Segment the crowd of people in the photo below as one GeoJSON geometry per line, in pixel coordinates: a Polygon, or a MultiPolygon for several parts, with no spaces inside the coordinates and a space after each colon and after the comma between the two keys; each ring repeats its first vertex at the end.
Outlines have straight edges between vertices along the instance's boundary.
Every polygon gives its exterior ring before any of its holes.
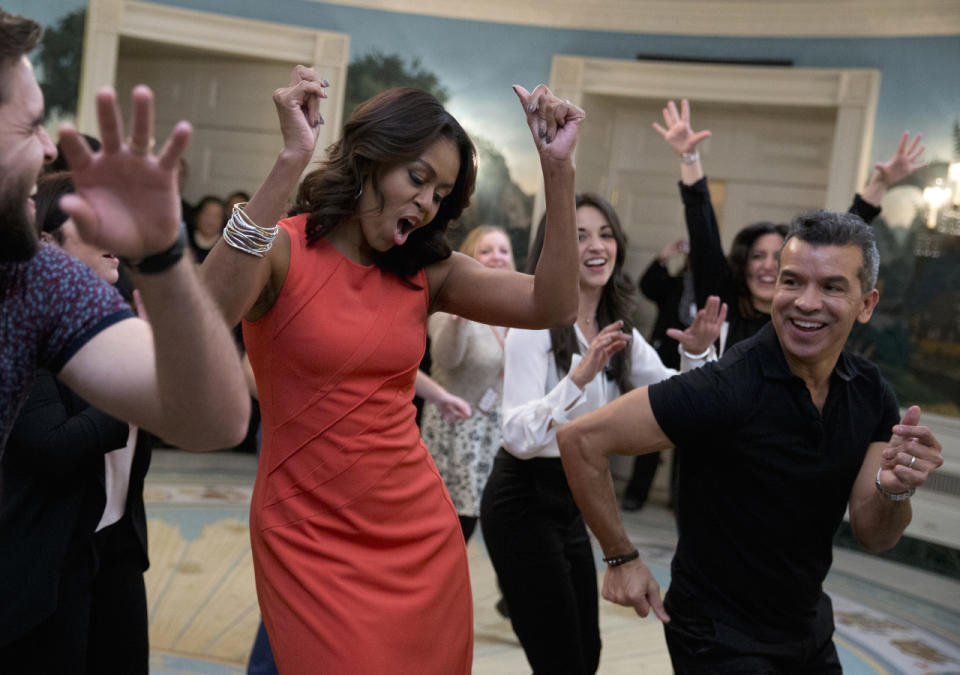
{"type": "MultiPolygon", "coordinates": [[[[853,533],[869,552],[891,548],[910,522],[910,497],[942,463],[940,445],[912,405],[901,419],[896,396],[873,364],[842,349],[854,322],[867,323],[876,305],[879,258],[871,227],[885,189],[920,167],[920,138],[904,135],[894,157],[880,165],[847,214],[815,210],[789,224],[759,223],[741,229],[725,256],[697,146],[711,133],[692,130],[689,102],[668,103],[655,128],[678,156],[688,238],[665,249],[640,281],[662,316],[649,344],[635,324],[637,284],[624,273],[627,238],[614,207],[599,194],[576,191],[575,149],[585,112],[544,87],[513,86],[543,173],[545,208],[524,272],[516,271],[508,235],[496,225],[477,228],[454,253],[445,233],[468,205],[476,180],[477,152],[468,134],[431,94],[411,88],[388,89],[356,107],[323,162],[302,177],[314,154],[328,82],[301,65],[273,95],[283,142],[274,165],[253,196],[205,197],[193,208],[181,196],[190,126],[181,122],[154,155],[152,92],[137,86],[126,132],[111,90],[97,94],[100,149],[64,125],[59,146],[70,172],[39,176],[59,152],[43,129],[43,97],[26,55],[40,39],[36,22],[0,11],[0,570],[0,671],[14,673],[148,673],[147,609],[142,574],[148,563],[142,488],[153,435],[191,451],[233,447],[249,432],[251,394],[261,407],[263,441],[249,518],[258,601],[276,668],[285,673],[470,673],[474,623],[466,545],[478,522],[516,634],[534,673],[593,674],[600,663],[599,592],[588,525],[603,550],[605,599],[660,617],[676,672],[839,672],[829,598],[822,592],[834,534],[848,506],[853,533]],[[680,536],[666,598],[622,527],[608,461],[611,454],[644,455],[675,447],[675,506],[680,536]],[[121,265],[135,290],[125,298],[114,287],[121,265]],[[427,399],[421,429],[415,421],[414,392],[427,399]],[[418,370],[429,334],[432,372],[418,370]],[[244,363],[230,332],[242,324],[244,363]],[[672,275],[665,263],[688,256],[672,275]]],[[[625,497],[642,506],[652,470],[641,463],[625,497]]]]}

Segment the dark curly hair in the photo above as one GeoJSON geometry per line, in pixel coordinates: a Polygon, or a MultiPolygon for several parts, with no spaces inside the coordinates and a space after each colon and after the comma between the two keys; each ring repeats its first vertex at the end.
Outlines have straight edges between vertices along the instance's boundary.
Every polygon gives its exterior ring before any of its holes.
{"type": "Polygon", "coordinates": [[[767,234],[776,234],[783,238],[787,237],[787,225],[768,222],[758,222],[747,226],[741,229],[734,238],[728,257],[728,261],[731,272],[731,278],[736,294],[740,316],[747,318],[754,318],[757,314],[747,282],[747,273],[750,251],[757,240],[767,234]]]}
{"type": "Polygon", "coordinates": [[[448,138],[458,149],[460,168],[454,187],[441,203],[436,216],[431,222],[411,233],[406,243],[384,252],[373,252],[376,265],[406,279],[427,265],[450,256],[452,252],[445,235],[449,223],[459,217],[473,192],[476,178],[476,151],[472,142],[461,126],[431,94],[414,88],[392,88],[358,105],[345,124],[343,137],[328,148],[328,158],[301,183],[292,214],[307,213],[306,234],[308,243],[315,243],[356,214],[358,195],[365,178],[369,177],[382,210],[385,201],[378,181],[389,167],[414,160],[439,138],[448,138]]]}
{"type": "MultiPolygon", "coordinates": [[[[617,320],[623,320],[623,331],[630,334],[634,328],[631,317],[635,314],[637,303],[637,294],[633,283],[623,269],[627,245],[627,238],[612,204],[596,194],[587,192],[576,195],[576,209],[589,205],[598,210],[610,226],[617,246],[613,272],[602,290],[596,317],[598,330],[617,320]]],[[[550,329],[551,346],[558,369],[562,374],[569,371],[573,353],[579,353],[575,329],[571,326],[550,329]]],[[[621,392],[626,393],[632,389],[630,349],[623,349],[612,356],[606,368],[606,377],[616,382],[621,392]]],[[[544,245],[546,215],[541,218],[524,270],[532,275],[535,271],[544,245]]]]}

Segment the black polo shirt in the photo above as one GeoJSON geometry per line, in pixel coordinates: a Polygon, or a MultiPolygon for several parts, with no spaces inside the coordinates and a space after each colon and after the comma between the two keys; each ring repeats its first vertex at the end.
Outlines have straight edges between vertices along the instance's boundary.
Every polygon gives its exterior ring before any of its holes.
{"type": "Polygon", "coordinates": [[[679,538],[668,597],[672,611],[717,619],[768,640],[809,631],[814,623],[822,582],[832,562],[832,539],[844,515],[848,498],[870,443],[889,440],[892,426],[900,421],[896,397],[873,363],[843,352],[832,375],[822,415],[818,412],[804,383],[790,371],[771,323],[752,337],[734,346],[720,361],[649,386],[651,408],[661,428],[683,454],[679,483],[679,538]]]}

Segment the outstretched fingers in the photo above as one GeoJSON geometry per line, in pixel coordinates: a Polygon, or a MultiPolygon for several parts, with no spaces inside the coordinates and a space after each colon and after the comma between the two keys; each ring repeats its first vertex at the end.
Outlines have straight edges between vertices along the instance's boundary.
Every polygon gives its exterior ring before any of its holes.
{"type": "Polygon", "coordinates": [[[104,88],[96,93],[96,110],[103,153],[110,154],[119,152],[122,146],[123,132],[122,122],[116,99],[116,95],[112,88],[104,88]]]}
{"type": "Polygon", "coordinates": [[[693,133],[690,138],[690,145],[694,147],[702,141],[712,136],[712,132],[708,130],[704,130],[700,132],[693,133]]]}
{"type": "Polygon", "coordinates": [[[131,131],[129,142],[129,148],[133,154],[142,156],[149,155],[152,151],[154,123],[154,108],[152,91],[146,85],[139,85],[132,90],[132,108],[131,131]]]}
{"type": "Polygon", "coordinates": [[[96,212],[84,198],[75,193],[62,195],[59,204],[61,211],[73,220],[81,237],[89,241],[97,241],[100,223],[96,212]]]}
{"type": "MultiPolygon", "coordinates": [[[[922,138],[922,134],[918,133],[914,138],[907,151],[907,155],[914,155],[920,142],[922,138]]],[[[905,139],[907,134],[905,132],[905,139]]],[[[922,152],[923,148],[919,151],[922,152]]]]}
{"type": "Polygon", "coordinates": [[[665,119],[669,126],[673,126],[682,121],[680,114],[674,101],[670,99],[665,110],[665,119]]]}
{"type": "Polygon", "coordinates": [[[72,124],[65,124],[60,126],[59,135],[59,141],[60,149],[70,168],[74,172],[83,170],[88,166],[92,158],[92,152],[86,140],[77,130],[72,124]]]}
{"type": "Polygon", "coordinates": [[[158,159],[160,167],[167,171],[174,170],[178,166],[180,159],[185,151],[192,133],[192,127],[188,121],[180,121],[175,126],[160,152],[158,159]]]}

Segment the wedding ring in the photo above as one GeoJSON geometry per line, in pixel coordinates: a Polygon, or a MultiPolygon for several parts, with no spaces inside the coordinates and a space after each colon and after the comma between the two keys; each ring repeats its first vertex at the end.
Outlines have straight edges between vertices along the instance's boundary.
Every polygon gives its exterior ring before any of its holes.
{"type": "Polygon", "coordinates": [[[907,466],[909,467],[907,468],[913,468],[915,462],[917,458],[915,457],[917,456],[913,456],[912,455],[911,460],[907,466]]]}

